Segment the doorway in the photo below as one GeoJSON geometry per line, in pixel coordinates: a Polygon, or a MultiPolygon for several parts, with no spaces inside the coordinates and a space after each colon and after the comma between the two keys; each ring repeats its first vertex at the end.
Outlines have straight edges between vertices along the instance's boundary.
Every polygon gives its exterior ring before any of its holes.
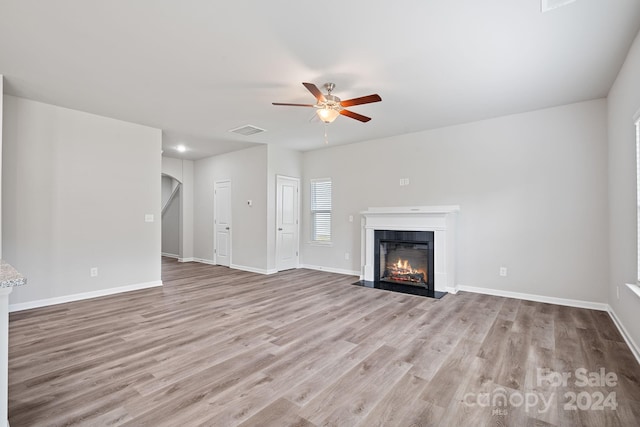
{"type": "Polygon", "coordinates": [[[231,200],[231,180],[219,181],[214,183],[214,260],[215,264],[229,267],[231,263],[231,252],[232,248],[231,241],[232,229],[231,200]]]}
{"type": "Polygon", "coordinates": [[[277,200],[276,213],[276,269],[279,271],[298,268],[299,264],[299,180],[300,179],[277,175],[277,192],[276,196],[277,200]]]}

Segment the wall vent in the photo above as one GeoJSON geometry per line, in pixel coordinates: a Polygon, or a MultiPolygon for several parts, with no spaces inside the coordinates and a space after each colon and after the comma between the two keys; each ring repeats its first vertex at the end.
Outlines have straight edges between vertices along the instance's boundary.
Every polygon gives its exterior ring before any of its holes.
{"type": "Polygon", "coordinates": [[[576,1],[577,0],[541,0],[541,11],[544,13],[563,6],[567,5],[576,1]]]}
{"type": "Polygon", "coordinates": [[[248,136],[258,134],[266,131],[267,130],[251,125],[246,125],[242,126],[228,131],[230,132],[235,133],[245,136],[248,136]]]}

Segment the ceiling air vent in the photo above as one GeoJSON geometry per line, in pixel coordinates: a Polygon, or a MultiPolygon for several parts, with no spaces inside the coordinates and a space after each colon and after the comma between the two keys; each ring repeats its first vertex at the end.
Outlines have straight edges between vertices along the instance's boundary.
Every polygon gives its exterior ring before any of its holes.
{"type": "Polygon", "coordinates": [[[248,136],[258,134],[266,131],[267,130],[251,125],[245,125],[243,126],[229,130],[229,132],[231,132],[239,134],[244,136],[248,136]]]}
{"type": "Polygon", "coordinates": [[[577,0],[541,0],[541,11],[544,13],[563,6],[567,5],[576,1],[577,0]]]}

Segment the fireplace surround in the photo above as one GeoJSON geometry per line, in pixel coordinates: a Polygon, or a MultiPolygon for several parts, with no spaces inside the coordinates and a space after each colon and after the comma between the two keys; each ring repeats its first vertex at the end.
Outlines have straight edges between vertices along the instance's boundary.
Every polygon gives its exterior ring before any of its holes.
{"type": "MultiPolygon", "coordinates": [[[[455,240],[457,215],[461,208],[456,205],[446,206],[390,207],[372,207],[362,212],[361,252],[361,282],[367,284],[380,283],[380,241],[376,242],[376,230],[379,237],[382,231],[415,233],[430,232],[432,236],[431,249],[433,253],[433,267],[426,272],[432,275],[431,286],[436,295],[441,295],[447,292],[455,293],[455,240]]],[[[425,287],[408,284],[410,288],[425,287]]],[[[403,283],[394,285],[406,287],[403,283]]]]}

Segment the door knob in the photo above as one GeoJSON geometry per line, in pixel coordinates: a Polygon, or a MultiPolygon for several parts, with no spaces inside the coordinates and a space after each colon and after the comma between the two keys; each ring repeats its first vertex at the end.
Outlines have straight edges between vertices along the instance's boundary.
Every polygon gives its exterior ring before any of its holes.
{"type": "Polygon", "coordinates": [[[226,230],[229,230],[231,228],[229,227],[225,227],[226,230]]]}
{"type": "Polygon", "coordinates": [[[284,229],[282,228],[278,228],[278,231],[282,231],[284,229]]]}

